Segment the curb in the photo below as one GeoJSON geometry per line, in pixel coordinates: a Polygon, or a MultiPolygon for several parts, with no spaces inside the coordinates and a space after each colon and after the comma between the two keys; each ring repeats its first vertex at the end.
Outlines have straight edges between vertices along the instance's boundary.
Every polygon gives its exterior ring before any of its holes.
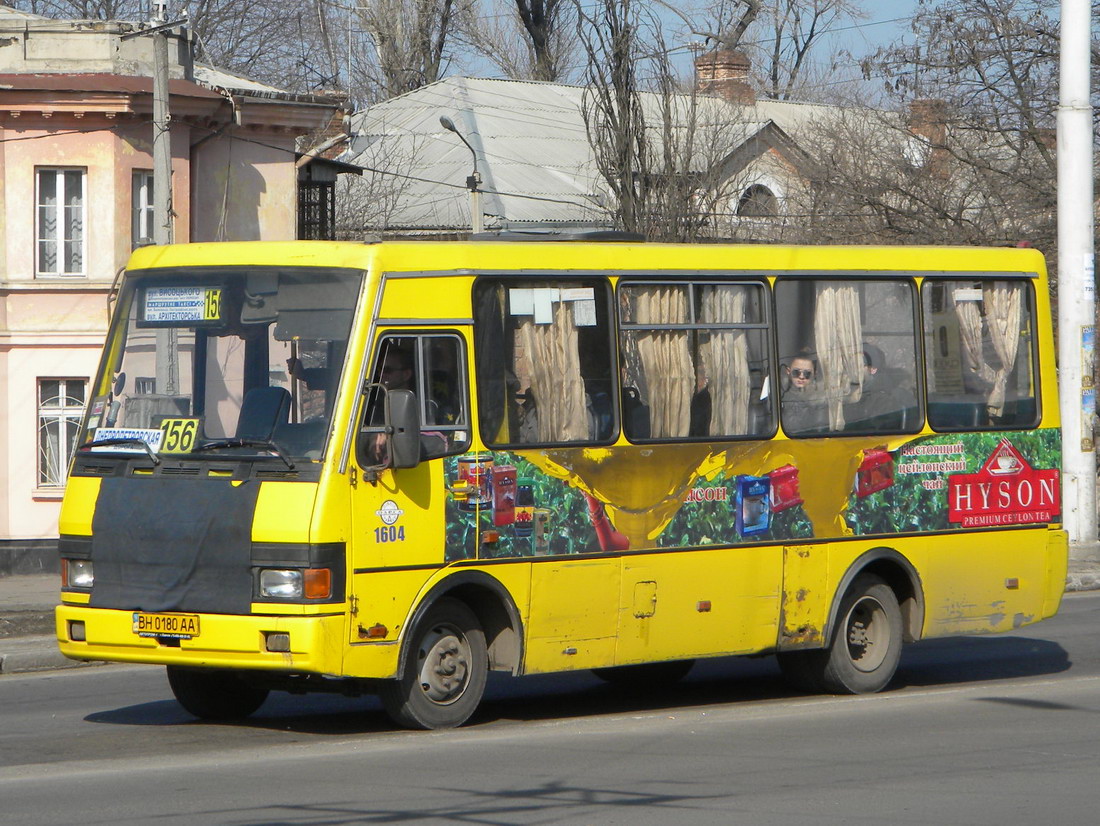
{"type": "Polygon", "coordinates": [[[31,636],[0,639],[0,675],[85,666],[89,663],[69,659],[60,652],[55,636],[31,636]]]}
{"type": "Polygon", "coordinates": [[[1094,569],[1093,570],[1071,571],[1067,577],[1066,592],[1075,592],[1100,590],[1100,572],[1094,569]]]}

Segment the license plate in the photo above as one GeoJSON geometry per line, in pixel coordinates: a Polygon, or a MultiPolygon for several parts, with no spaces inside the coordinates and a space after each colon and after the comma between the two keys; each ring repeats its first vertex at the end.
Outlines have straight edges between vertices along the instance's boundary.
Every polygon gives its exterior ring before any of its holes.
{"type": "Polygon", "coordinates": [[[166,637],[184,639],[189,639],[199,636],[199,615],[133,612],[132,630],[135,634],[145,637],[166,637]]]}

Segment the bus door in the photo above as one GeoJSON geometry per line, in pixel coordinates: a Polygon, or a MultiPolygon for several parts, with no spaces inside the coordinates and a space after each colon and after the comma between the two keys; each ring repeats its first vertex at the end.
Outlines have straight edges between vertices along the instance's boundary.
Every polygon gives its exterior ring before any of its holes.
{"type": "Polygon", "coordinates": [[[356,615],[351,628],[352,641],[364,641],[362,626],[386,625],[392,635],[403,620],[411,602],[431,573],[456,556],[474,557],[474,548],[450,548],[445,527],[447,500],[443,464],[469,448],[469,409],[466,374],[466,347],[462,336],[452,332],[427,332],[414,334],[382,333],[374,352],[356,439],[356,480],[351,493],[352,527],[352,593],[356,615]],[[421,462],[414,468],[390,469],[387,438],[377,427],[384,423],[384,395],[391,390],[413,390],[419,403],[421,426],[421,462]]]}

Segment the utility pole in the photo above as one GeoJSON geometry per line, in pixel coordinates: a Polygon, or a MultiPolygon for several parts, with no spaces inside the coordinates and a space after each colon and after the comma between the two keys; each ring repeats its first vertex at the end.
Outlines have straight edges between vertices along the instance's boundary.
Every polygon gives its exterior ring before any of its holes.
{"type": "Polygon", "coordinates": [[[1057,117],[1058,267],[1059,374],[1063,444],[1063,520],[1069,534],[1071,559],[1082,561],[1100,561],[1100,548],[1097,541],[1096,457],[1093,430],[1096,411],[1095,337],[1096,333],[1094,255],[1092,113],[1090,97],[1091,22],[1091,0],[1061,0],[1060,96],[1057,117]]]}
{"type": "Polygon", "coordinates": [[[167,21],[165,0],[158,0],[155,5],[153,41],[154,49],[153,108],[154,242],[159,245],[168,244],[173,241],[172,222],[172,204],[170,116],[168,72],[168,28],[162,28],[167,21]]]}
{"type": "MultiPolygon", "coordinates": [[[[151,36],[153,40],[153,135],[152,150],[153,168],[154,244],[161,245],[173,243],[172,211],[172,158],[170,134],[171,123],[169,87],[168,38],[170,30],[186,22],[186,18],[172,21],[167,20],[167,0],[154,0],[154,17],[147,28],[122,36],[123,40],[141,36],[151,36]]],[[[176,396],[179,391],[179,374],[176,329],[157,330],[156,389],[157,394],[176,396]]]]}

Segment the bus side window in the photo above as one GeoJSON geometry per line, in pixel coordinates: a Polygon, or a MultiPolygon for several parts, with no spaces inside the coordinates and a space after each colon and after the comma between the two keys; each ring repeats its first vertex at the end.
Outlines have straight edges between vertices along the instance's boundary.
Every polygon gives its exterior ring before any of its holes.
{"type": "Polygon", "coordinates": [[[625,433],[632,441],[747,437],[767,433],[771,428],[771,401],[762,392],[762,372],[770,361],[763,285],[756,283],[674,282],[636,282],[622,284],[619,291],[620,335],[625,433]]]}
{"type": "Polygon", "coordinates": [[[783,407],[783,429],[791,436],[822,436],[840,433],[916,433],[922,426],[917,383],[918,365],[913,281],[908,278],[873,280],[836,280],[782,278],[776,284],[777,328],[784,368],[783,407]]]}
{"type": "Polygon", "coordinates": [[[483,440],[491,447],[538,444],[606,443],[614,439],[618,407],[613,376],[606,281],[593,279],[554,282],[481,279],[474,293],[479,404],[483,440]]]}
{"type": "Polygon", "coordinates": [[[922,425],[918,401],[914,291],[911,283],[907,280],[892,282],[869,282],[861,284],[862,322],[861,348],[862,384],[858,399],[854,399],[845,406],[845,430],[853,432],[881,432],[902,433],[918,431],[922,425]]]}
{"type": "Polygon", "coordinates": [[[1034,309],[1030,284],[1022,280],[927,280],[922,287],[926,349],[934,355],[926,366],[930,426],[938,430],[1025,428],[1035,425],[1038,415],[1038,389],[1036,383],[1034,309]]]}

